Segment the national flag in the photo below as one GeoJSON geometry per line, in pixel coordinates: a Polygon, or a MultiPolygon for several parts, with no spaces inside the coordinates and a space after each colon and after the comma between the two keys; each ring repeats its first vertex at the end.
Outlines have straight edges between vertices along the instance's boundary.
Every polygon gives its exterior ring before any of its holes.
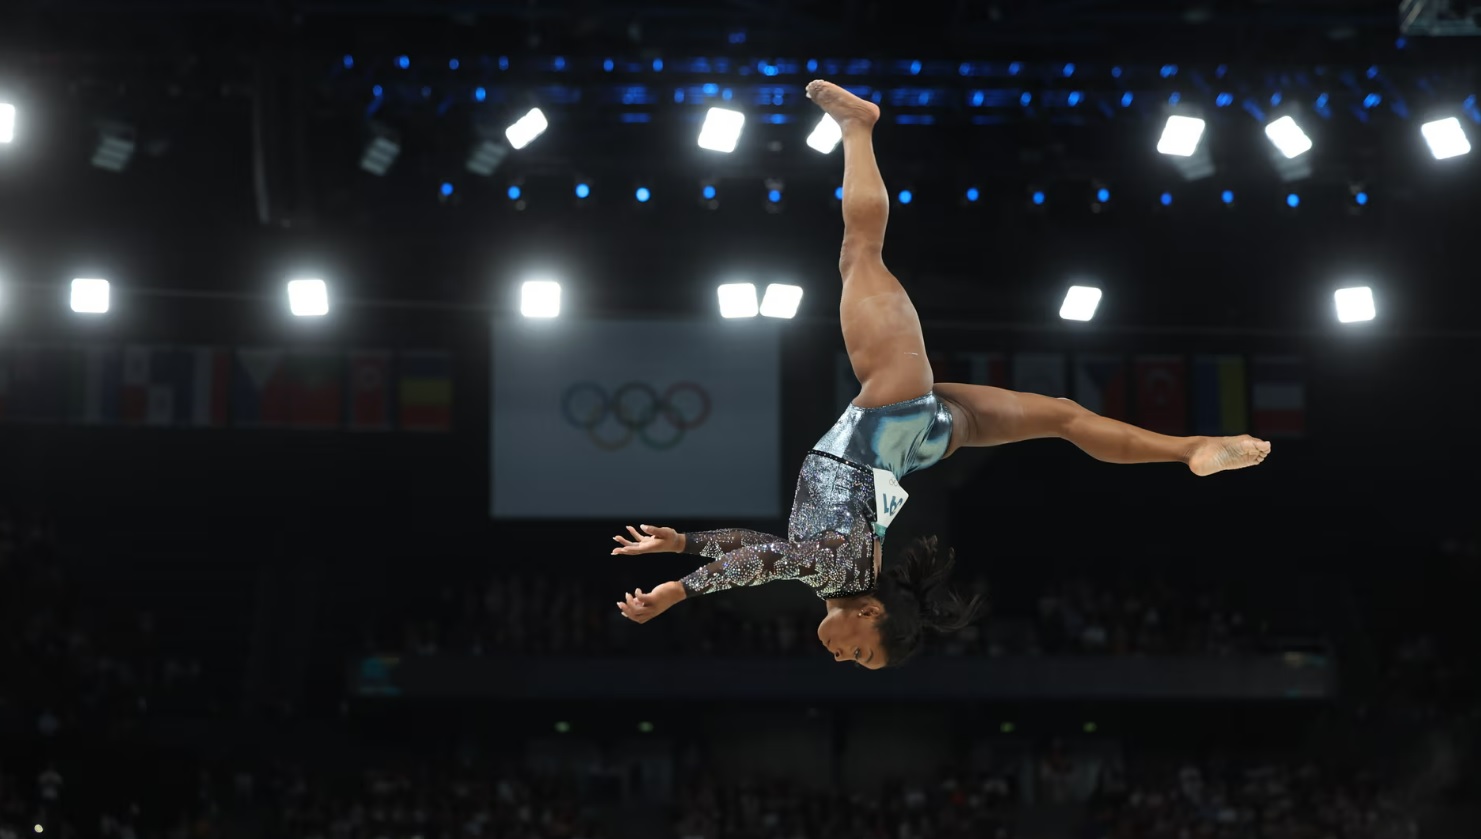
{"type": "Polygon", "coordinates": [[[344,425],[344,357],[341,352],[328,350],[293,351],[287,362],[287,387],[289,395],[289,425],[294,428],[313,429],[338,429],[344,425]]]}
{"type": "Polygon", "coordinates": [[[391,354],[384,351],[357,351],[351,353],[348,360],[347,389],[349,430],[374,431],[390,430],[391,425],[391,391],[390,380],[391,354]]]}
{"type": "Polygon", "coordinates": [[[225,427],[229,422],[230,392],[233,361],[232,352],[226,348],[206,346],[185,347],[187,377],[181,384],[184,394],[177,402],[177,418],[182,424],[193,427],[225,427]]]}
{"type": "Polygon", "coordinates": [[[118,347],[77,347],[70,355],[70,385],[68,418],[75,423],[94,425],[116,424],[120,418],[120,402],[123,371],[123,354],[118,347]]]}
{"type": "Polygon", "coordinates": [[[1127,365],[1122,357],[1114,355],[1076,355],[1074,362],[1074,399],[1085,408],[1100,415],[1124,421],[1128,418],[1127,404],[1128,396],[1127,365]]]}
{"type": "Polygon", "coordinates": [[[1062,353],[1016,353],[1013,358],[1013,385],[1016,390],[1053,397],[1065,397],[1070,396],[1066,385],[1065,358],[1062,353]]]}
{"type": "Polygon", "coordinates": [[[233,426],[267,428],[286,426],[290,423],[292,394],[287,373],[288,352],[280,348],[240,348],[236,350],[231,379],[231,413],[233,426]]]}
{"type": "Polygon", "coordinates": [[[1186,434],[1188,418],[1186,360],[1178,356],[1141,356],[1135,362],[1136,398],[1136,422],[1144,428],[1164,434],[1179,435],[1186,434]]]}
{"type": "Polygon", "coordinates": [[[404,431],[449,431],[451,427],[452,396],[451,355],[444,352],[407,352],[398,356],[398,386],[399,428],[404,431]]]}
{"type": "Polygon", "coordinates": [[[1194,407],[1194,434],[1213,436],[1227,436],[1247,433],[1249,426],[1247,385],[1245,359],[1238,355],[1203,355],[1195,358],[1193,377],[1194,407]]]}
{"type": "Polygon", "coordinates": [[[6,405],[6,418],[11,421],[32,422],[60,422],[66,420],[69,392],[69,349],[53,345],[22,345],[13,347],[6,405]]]}
{"type": "Polygon", "coordinates": [[[1304,435],[1306,429],[1306,391],[1304,365],[1301,359],[1294,357],[1257,357],[1253,359],[1252,382],[1252,422],[1254,434],[1265,437],[1292,437],[1304,435]]]}

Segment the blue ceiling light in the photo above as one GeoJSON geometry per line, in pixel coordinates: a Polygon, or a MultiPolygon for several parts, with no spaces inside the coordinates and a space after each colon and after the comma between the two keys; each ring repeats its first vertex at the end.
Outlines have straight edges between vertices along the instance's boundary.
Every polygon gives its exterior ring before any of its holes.
{"type": "Polygon", "coordinates": [[[1224,190],[1221,195],[1222,204],[1229,205],[1233,203],[1235,199],[1235,193],[1231,190],[1224,190]]]}
{"type": "Polygon", "coordinates": [[[1367,193],[1363,191],[1359,191],[1354,196],[1354,202],[1360,206],[1365,206],[1369,201],[1369,197],[1367,193]]]}
{"type": "Polygon", "coordinates": [[[1021,94],[1020,99],[1019,99],[1021,106],[1028,107],[1031,103],[1033,98],[1031,93],[1025,92],[1021,94]]]}
{"type": "Polygon", "coordinates": [[[1170,206],[1173,202],[1173,198],[1172,194],[1168,192],[1164,192],[1160,198],[1161,205],[1165,207],[1170,206]]]}
{"type": "Polygon", "coordinates": [[[578,199],[585,199],[589,197],[591,190],[589,185],[585,183],[578,183],[575,187],[575,194],[578,199]]]}
{"type": "Polygon", "coordinates": [[[397,66],[402,69],[408,69],[410,64],[409,56],[403,55],[397,58],[397,66]]]}
{"type": "Polygon", "coordinates": [[[843,188],[840,186],[835,188],[834,195],[835,200],[841,201],[843,198],[843,188]]]}
{"type": "Polygon", "coordinates": [[[706,200],[714,200],[717,195],[717,190],[715,186],[711,185],[705,185],[702,189],[702,197],[706,200]]]}
{"type": "Polygon", "coordinates": [[[475,89],[474,94],[475,100],[481,102],[486,100],[487,96],[487,92],[485,88],[480,86],[475,89]]]}
{"type": "Polygon", "coordinates": [[[516,201],[520,199],[522,195],[522,191],[520,187],[516,185],[511,185],[507,191],[508,200],[516,201]]]}
{"type": "Polygon", "coordinates": [[[965,198],[969,202],[976,202],[980,197],[980,191],[975,187],[971,187],[966,190],[965,198]]]}
{"type": "Polygon", "coordinates": [[[1124,92],[1120,100],[1122,107],[1130,107],[1134,100],[1134,95],[1130,92],[1124,92]]]}
{"type": "Polygon", "coordinates": [[[910,71],[911,75],[917,75],[921,72],[922,66],[922,62],[918,60],[913,60],[910,65],[910,71]]]}
{"type": "Polygon", "coordinates": [[[1063,75],[1066,77],[1071,77],[1075,73],[1076,67],[1075,63],[1066,63],[1062,69],[1063,75]]]}
{"type": "Polygon", "coordinates": [[[1041,191],[1035,191],[1030,198],[1035,205],[1042,205],[1045,203],[1046,199],[1045,193],[1041,191]]]}
{"type": "Polygon", "coordinates": [[[354,67],[355,60],[354,60],[353,56],[346,54],[342,59],[342,64],[345,69],[350,69],[354,67]]]}
{"type": "Polygon", "coordinates": [[[1105,188],[1100,188],[1096,194],[1096,200],[1101,203],[1109,202],[1110,197],[1110,191],[1105,188]]]}
{"type": "Polygon", "coordinates": [[[1289,193],[1286,198],[1286,202],[1287,206],[1294,209],[1300,206],[1300,197],[1295,193],[1289,193]]]}
{"type": "Polygon", "coordinates": [[[640,203],[647,203],[651,198],[651,193],[649,189],[645,187],[638,187],[635,193],[636,200],[640,203]]]}
{"type": "Polygon", "coordinates": [[[1068,94],[1067,100],[1068,104],[1072,107],[1078,106],[1082,99],[1082,93],[1078,91],[1073,91],[1068,94]]]}
{"type": "Polygon", "coordinates": [[[768,191],[768,201],[771,203],[780,203],[782,199],[782,195],[781,190],[773,189],[768,191]]]}
{"type": "Polygon", "coordinates": [[[898,195],[898,200],[902,205],[911,203],[913,199],[913,193],[909,190],[901,190],[898,195]]]}
{"type": "Polygon", "coordinates": [[[441,195],[445,197],[450,197],[454,192],[454,185],[448,182],[444,182],[440,188],[441,195]]]}
{"type": "Polygon", "coordinates": [[[608,58],[603,61],[602,67],[604,71],[609,73],[613,71],[615,67],[615,63],[612,59],[608,58]]]}

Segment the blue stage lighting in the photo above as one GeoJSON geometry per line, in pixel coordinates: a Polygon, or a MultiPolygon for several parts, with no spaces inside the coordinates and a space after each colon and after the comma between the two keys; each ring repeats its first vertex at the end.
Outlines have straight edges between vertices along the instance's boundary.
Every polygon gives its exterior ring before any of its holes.
{"type": "Polygon", "coordinates": [[[1235,199],[1235,195],[1233,191],[1229,190],[1224,190],[1221,195],[1221,199],[1224,204],[1228,205],[1233,203],[1235,199]]]}
{"type": "Polygon", "coordinates": [[[1295,208],[1300,205],[1300,197],[1295,193],[1291,193],[1287,195],[1286,200],[1288,207],[1295,208]]]}
{"type": "Polygon", "coordinates": [[[589,197],[590,193],[590,186],[585,183],[578,183],[575,188],[575,194],[578,199],[585,199],[589,197]]]}
{"type": "Polygon", "coordinates": [[[1008,69],[1011,76],[1017,76],[1021,71],[1022,67],[1021,63],[1015,61],[1010,64],[1008,69]]]}
{"type": "Polygon", "coordinates": [[[975,107],[979,107],[983,105],[985,100],[985,95],[983,91],[975,91],[971,94],[970,101],[971,105],[975,107]]]}
{"type": "Polygon", "coordinates": [[[485,101],[487,97],[487,90],[483,87],[477,87],[474,92],[474,97],[476,101],[485,101]]]}
{"type": "Polygon", "coordinates": [[[1046,197],[1042,191],[1037,191],[1032,194],[1032,202],[1036,205],[1042,205],[1045,203],[1046,197]]]}
{"type": "Polygon", "coordinates": [[[782,194],[780,190],[773,189],[768,191],[768,201],[771,203],[779,203],[782,199],[782,194]]]}
{"type": "Polygon", "coordinates": [[[1282,93],[1276,92],[1270,98],[1270,103],[1272,107],[1279,106],[1283,100],[1282,93]]]}
{"type": "Polygon", "coordinates": [[[615,62],[612,59],[608,58],[603,61],[602,67],[605,72],[612,72],[615,66],[615,62]]]}
{"type": "Polygon", "coordinates": [[[374,97],[378,98],[382,97],[383,93],[383,89],[381,85],[375,85],[372,89],[372,93],[374,97]]]}
{"type": "Polygon", "coordinates": [[[719,88],[718,84],[712,82],[703,84],[702,89],[703,95],[712,96],[719,94],[719,88]]]}
{"type": "Polygon", "coordinates": [[[1160,73],[1161,77],[1165,79],[1170,78],[1178,73],[1178,69],[1176,65],[1169,64],[1162,66],[1160,73]]]}
{"type": "Polygon", "coordinates": [[[1068,63],[1064,65],[1062,72],[1066,78],[1074,75],[1076,69],[1076,65],[1072,63],[1068,63]]]}
{"type": "Polygon", "coordinates": [[[1374,93],[1366,96],[1363,103],[1364,107],[1369,109],[1377,107],[1382,101],[1382,97],[1378,94],[1374,93]]]}
{"type": "Polygon", "coordinates": [[[408,56],[403,55],[397,58],[397,65],[402,69],[408,69],[409,67],[410,61],[408,56]]]}
{"type": "Polygon", "coordinates": [[[807,71],[811,73],[816,71],[818,67],[818,63],[816,59],[809,59],[806,64],[807,71]]]}
{"type": "Polygon", "coordinates": [[[453,194],[454,190],[453,184],[445,182],[441,185],[440,190],[442,196],[449,197],[453,194]]]}
{"type": "Polygon", "coordinates": [[[1119,66],[1112,66],[1111,73],[1112,77],[1117,79],[1121,78],[1123,74],[1123,69],[1119,66]]]}
{"type": "Polygon", "coordinates": [[[972,69],[969,63],[964,62],[959,65],[959,75],[964,76],[970,76],[972,69]]]}
{"type": "Polygon", "coordinates": [[[516,185],[511,185],[507,191],[508,198],[511,200],[518,200],[521,198],[522,192],[521,188],[516,185]]]}
{"type": "Polygon", "coordinates": [[[980,197],[980,193],[978,189],[974,187],[966,189],[966,200],[970,202],[976,202],[980,197]]]}
{"type": "Polygon", "coordinates": [[[661,72],[664,67],[664,61],[660,58],[655,58],[652,63],[652,68],[654,72],[661,72]]]}
{"type": "Polygon", "coordinates": [[[1031,93],[1025,92],[1020,95],[1020,105],[1026,107],[1031,104],[1033,98],[1031,93]]]}
{"type": "Polygon", "coordinates": [[[1082,94],[1078,91],[1073,91],[1068,94],[1067,100],[1068,104],[1072,107],[1079,105],[1082,99],[1082,94]]]}
{"type": "Polygon", "coordinates": [[[1228,107],[1232,105],[1234,101],[1234,98],[1232,94],[1227,92],[1222,92],[1216,96],[1216,105],[1219,107],[1228,107]]]}
{"type": "Polygon", "coordinates": [[[1168,99],[1168,103],[1172,105],[1177,105],[1181,100],[1181,94],[1178,92],[1173,92],[1168,99]]]}
{"type": "Polygon", "coordinates": [[[460,68],[460,61],[455,58],[449,60],[449,69],[455,71],[460,68]]]}
{"type": "Polygon", "coordinates": [[[553,64],[555,70],[562,71],[566,68],[566,58],[559,56],[554,59],[553,64]]]}
{"type": "Polygon", "coordinates": [[[1121,98],[1121,103],[1122,107],[1128,107],[1134,102],[1134,95],[1130,92],[1125,92],[1121,98]]]}
{"type": "Polygon", "coordinates": [[[1109,190],[1105,188],[1100,188],[1096,194],[1096,200],[1101,203],[1109,202],[1110,194],[1109,190]]]}
{"type": "Polygon", "coordinates": [[[834,196],[836,201],[837,200],[841,201],[843,198],[843,188],[840,186],[835,188],[834,196]]]}
{"type": "Polygon", "coordinates": [[[1173,198],[1172,194],[1168,192],[1164,192],[1160,198],[1160,202],[1164,207],[1169,206],[1173,203],[1173,198]]]}
{"type": "Polygon", "coordinates": [[[1368,202],[1369,198],[1366,192],[1360,191],[1354,195],[1354,201],[1360,206],[1365,206],[1368,202]]]}
{"type": "Polygon", "coordinates": [[[510,63],[508,56],[500,56],[498,59],[498,66],[501,71],[507,71],[510,63]]]}
{"type": "Polygon", "coordinates": [[[1379,73],[1378,67],[1376,66],[1371,66],[1367,69],[1366,73],[1367,79],[1376,79],[1379,73]]]}
{"type": "Polygon", "coordinates": [[[901,190],[898,195],[898,201],[902,204],[909,204],[913,199],[913,193],[909,190],[901,190]]]}
{"type": "Polygon", "coordinates": [[[911,61],[910,72],[913,76],[919,74],[922,68],[922,63],[918,60],[911,61]]]}
{"type": "Polygon", "coordinates": [[[651,197],[651,193],[649,189],[645,187],[639,187],[635,193],[636,200],[641,203],[645,203],[649,201],[651,197]]]}
{"type": "Polygon", "coordinates": [[[347,54],[343,57],[342,61],[344,68],[349,69],[353,68],[355,62],[353,56],[347,54]]]}
{"type": "Polygon", "coordinates": [[[714,200],[717,194],[717,190],[715,186],[711,185],[705,185],[702,190],[702,195],[705,200],[714,200]]]}

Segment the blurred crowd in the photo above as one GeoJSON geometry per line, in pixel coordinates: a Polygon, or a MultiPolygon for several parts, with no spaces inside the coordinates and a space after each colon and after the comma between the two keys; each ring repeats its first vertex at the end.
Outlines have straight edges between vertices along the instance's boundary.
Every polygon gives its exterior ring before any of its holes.
{"type": "MultiPolygon", "coordinates": [[[[700,597],[639,628],[622,619],[614,604],[620,589],[599,581],[501,573],[474,587],[447,587],[414,614],[395,614],[362,638],[363,652],[590,655],[654,654],[819,655],[815,636],[822,609],[802,607],[755,609],[755,601],[740,602],[735,592],[700,597]]],[[[1037,595],[1031,592],[1006,596],[989,590],[984,580],[967,581],[964,586],[988,593],[991,607],[975,625],[935,642],[938,653],[948,655],[1230,655],[1252,651],[1274,634],[1272,619],[1256,606],[1231,602],[1230,594],[1157,579],[1110,583],[1083,577],[1043,586],[1037,595]]]]}
{"type": "Polygon", "coordinates": [[[114,723],[149,713],[158,702],[193,702],[201,680],[200,661],[170,654],[162,644],[152,614],[91,596],[75,583],[57,547],[56,527],[50,516],[0,510],[0,667],[15,677],[0,683],[0,710],[27,716],[41,735],[50,737],[83,720],[107,720],[114,723]]]}

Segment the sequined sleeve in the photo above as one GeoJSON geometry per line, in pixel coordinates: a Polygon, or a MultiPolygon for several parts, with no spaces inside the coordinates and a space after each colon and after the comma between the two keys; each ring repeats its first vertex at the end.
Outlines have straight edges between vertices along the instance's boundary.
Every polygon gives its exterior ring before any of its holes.
{"type": "Polygon", "coordinates": [[[846,563],[837,562],[837,552],[843,541],[838,538],[795,542],[767,534],[744,530],[725,530],[686,534],[685,552],[707,556],[714,560],[680,580],[688,597],[743,587],[755,586],[781,580],[798,580],[818,589],[828,588],[837,581],[830,578],[847,572],[846,563]]]}

